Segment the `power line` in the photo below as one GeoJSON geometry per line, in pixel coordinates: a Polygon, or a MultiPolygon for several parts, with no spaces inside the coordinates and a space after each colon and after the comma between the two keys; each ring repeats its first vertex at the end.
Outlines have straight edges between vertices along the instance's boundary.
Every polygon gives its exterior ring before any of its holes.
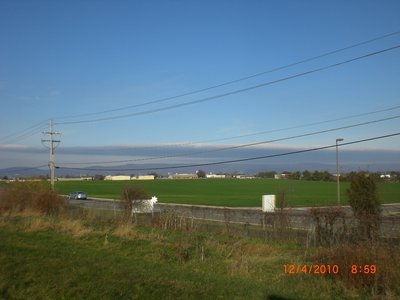
{"type": "Polygon", "coordinates": [[[98,164],[121,163],[134,162],[143,161],[147,161],[160,159],[181,157],[202,154],[231,150],[243,148],[276,142],[294,139],[304,137],[316,135],[335,131],[363,126],[396,119],[400,118],[400,114],[396,116],[393,116],[376,120],[368,121],[360,123],[347,125],[339,127],[323,130],[307,133],[274,139],[270,140],[251,143],[233,146],[224,147],[210,150],[206,150],[175,155],[169,155],[159,156],[148,158],[142,158],[125,160],[113,161],[102,161],[87,163],[61,163],[58,165],[91,164],[98,164]]]}
{"type": "Polygon", "coordinates": [[[312,74],[321,71],[344,65],[353,62],[370,57],[391,51],[400,48],[400,44],[392,47],[387,48],[360,56],[347,60],[332,64],[307,71],[275,80],[232,91],[217,95],[177,104],[149,110],[121,115],[93,119],[73,121],[63,122],[55,122],[56,125],[76,124],[97,122],[118,119],[143,115],[170,110],[186,106],[192,105],[209,101],[233,95],[264,87],[297,78],[312,74]]]}
{"type": "Polygon", "coordinates": [[[46,165],[40,165],[42,166],[30,167],[23,168],[15,167],[14,167],[10,169],[15,169],[16,172],[22,172],[31,170],[36,169],[38,169],[43,168],[48,166],[46,165]]]}
{"type": "Polygon", "coordinates": [[[292,63],[250,75],[208,87],[191,91],[173,96],[163,98],[155,100],[145,102],[133,105],[91,113],[79,114],[71,116],[60,117],[56,119],[63,119],[81,117],[97,115],[102,114],[124,110],[168,101],[183,97],[192,95],[218,88],[224,86],[229,85],[243,81],[263,75],[271,73],[285,69],[308,62],[322,58],[330,55],[338,53],[360,46],[377,41],[383,39],[400,34],[400,31],[396,31],[391,33],[386,34],[364,41],[331,51],[315,56],[308,58],[292,63]]]}
{"type": "MultiPolygon", "coordinates": [[[[271,133],[285,131],[293,129],[297,129],[302,128],[329,123],[360,117],[395,110],[400,108],[400,104],[396,106],[394,106],[378,110],[371,111],[357,114],[349,115],[337,118],[327,120],[308,123],[287,127],[268,130],[261,131],[245,134],[233,136],[211,139],[203,140],[181,143],[174,143],[159,145],[154,145],[151,147],[155,148],[178,147],[188,146],[193,145],[214,142],[230,140],[247,137],[266,134],[271,133]]],[[[99,162],[84,163],[87,164],[107,163],[122,162],[126,162],[126,160],[123,161],[99,162]]],[[[73,164],[82,164],[80,163],[70,163],[73,164]]]]}
{"type": "MultiPolygon", "coordinates": [[[[175,169],[182,168],[201,167],[205,166],[227,164],[241,162],[257,160],[279,157],[298,154],[316,151],[328,149],[336,147],[338,145],[334,144],[330,145],[294,151],[262,156],[222,161],[206,163],[185,165],[171,166],[167,167],[147,168],[140,168],[118,169],[108,169],[86,168],[78,168],[64,167],[60,167],[60,169],[80,170],[95,171],[151,171],[158,170],[175,169]]],[[[392,137],[400,135],[400,132],[390,134],[369,138],[339,144],[340,147],[355,144],[376,140],[381,139],[392,137]]]]}
{"type": "Polygon", "coordinates": [[[395,106],[379,110],[372,111],[358,114],[350,115],[333,119],[315,122],[303,124],[287,127],[276,129],[262,131],[245,134],[227,137],[221,138],[211,139],[177,144],[171,144],[165,146],[184,146],[205,143],[230,140],[247,137],[277,132],[307,127],[324,124],[338,121],[350,119],[369,115],[399,109],[400,105],[395,106]]]}
{"type": "Polygon", "coordinates": [[[43,128],[46,122],[44,121],[41,122],[36,124],[12,134],[10,134],[1,138],[0,139],[1,142],[7,141],[8,140],[9,142],[12,141],[20,140],[24,138],[29,137],[35,134],[40,132],[43,128]]]}

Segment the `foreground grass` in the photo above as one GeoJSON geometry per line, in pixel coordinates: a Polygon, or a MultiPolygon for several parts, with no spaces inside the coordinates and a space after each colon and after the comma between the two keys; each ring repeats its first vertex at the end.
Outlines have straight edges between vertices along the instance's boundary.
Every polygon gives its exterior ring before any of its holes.
{"type": "MultiPolygon", "coordinates": [[[[134,185],[142,188],[151,195],[156,195],[160,202],[167,203],[201,204],[206,205],[226,206],[233,207],[261,207],[261,195],[270,194],[276,194],[280,191],[285,191],[287,204],[292,207],[316,206],[325,205],[332,205],[336,204],[336,182],[315,182],[317,181],[259,179],[251,180],[229,179],[208,179],[206,180],[164,180],[142,181],[72,181],[56,182],[56,188],[59,193],[66,194],[76,190],[84,190],[90,197],[110,198],[119,199],[123,187],[130,185],[134,185]]],[[[378,186],[379,195],[382,203],[394,203],[399,202],[400,196],[400,185],[392,183],[380,183],[378,186]]],[[[342,204],[347,204],[348,202],[346,191],[349,186],[348,181],[341,183],[341,194],[342,204]]]]}
{"type": "Polygon", "coordinates": [[[276,299],[280,297],[291,299],[349,299],[364,295],[359,291],[346,289],[340,281],[320,275],[301,274],[289,275],[284,273],[282,264],[297,263],[306,263],[303,245],[288,241],[283,242],[265,241],[197,231],[165,231],[153,228],[137,227],[121,223],[103,223],[64,218],[58,219],[31,214],[1,217],[0,222],[0,298],[11,299],[191,299],[276,299]]]}

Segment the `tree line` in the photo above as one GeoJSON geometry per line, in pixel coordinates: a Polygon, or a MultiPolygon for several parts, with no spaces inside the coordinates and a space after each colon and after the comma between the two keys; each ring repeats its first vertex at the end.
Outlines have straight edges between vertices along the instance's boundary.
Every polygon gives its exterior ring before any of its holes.
{"type": "MultiPolygon", "coordinates": [[[[256,174],[256,177],[261,178],[268,178],[272,179],[277,177],[283,179],[301,180],[318,181],[336,181],[336,174],[333,174],[327,171],[318,171],[316,170],[312,172],[308,170],[302,172],[298,171],[291,172],[285,171],[281,173],[278,173],[274,171],[270,171],[260,172],[256,174]]],[[[378,182],[386,181],[389,182],[400,182],[400,172],[396,171],[391,171],[383,174],[379,172],[367,172],[371,178],[378,182]]],[[[353,172],[349,172],[340,174],[340,181],[351,181],[359,172],[353,172]]]]}

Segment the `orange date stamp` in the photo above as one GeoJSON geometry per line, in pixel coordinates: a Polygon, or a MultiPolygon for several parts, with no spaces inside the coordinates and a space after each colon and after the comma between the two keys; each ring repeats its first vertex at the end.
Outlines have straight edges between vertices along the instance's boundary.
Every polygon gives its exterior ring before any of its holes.
{"type": "Polygon", "coordinates": [[[284,269],[284,273],[289,274],[315,274],[319,275],[330,274],[335,274],[335,275],[339,273],[339,265],[335,264],[303,264],[285,264],[283,265],[284,269]]]}
{"type": "MultiPolygon", "coordinates": [[[[283,264],[283,270],[285,274],[293,275],[296,274],[308,274],[323,275],[328,274],[338,275],[342,271],[338,264],[283,264]]],[[[346,268],[345,272],[349,272],[352,275],[362,274],[367,275],[373,275],[377,273],[377,266],[374,264],[353,264],[348,268],[346,268]]]]}

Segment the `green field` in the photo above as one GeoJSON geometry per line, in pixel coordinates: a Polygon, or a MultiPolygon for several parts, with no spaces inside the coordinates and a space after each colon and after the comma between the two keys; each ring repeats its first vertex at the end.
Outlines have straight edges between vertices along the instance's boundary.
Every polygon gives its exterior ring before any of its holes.
{"type": "MultiPolygon", "coordinates": [[[[56,190],[61,194],[67,194],[78,189],[84,191],[91,197],[119,199],[121,191],[125,186],[133,185],[143,188],[148,194],[157,196],[161,203],[172,203],[195,204],[236,207],[260,207],[262,195],[269,194],[276,194],[280,191],[285,191],[288,206],[295,207],[326,205],[334,205],[336,201],[336,182],[331,182],[260,179],[251,180],[231,179],[208,179],[206,180],[164,180],[142,181],[64,181],[56,182],[56,190]]],[[[380,183],[378,186],[381,203],[395,203],[400,202],[400,184],[392,183],[380,183]]],[[[348,204],[346,192],[349,186],[349,182],[341,182],[341,196],[342,204],[348,204]]]]}

